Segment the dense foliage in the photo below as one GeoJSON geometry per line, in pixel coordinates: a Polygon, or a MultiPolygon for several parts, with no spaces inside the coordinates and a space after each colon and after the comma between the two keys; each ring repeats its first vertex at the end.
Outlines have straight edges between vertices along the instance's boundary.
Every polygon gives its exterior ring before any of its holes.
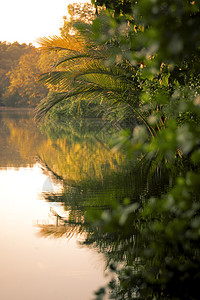
{"type": "Polygon", "coordinates": [[[40,51],[31,45],[22,44],[22,45],[16,42],[11,44],[5,42],[0,44],[0,58],[1,62],[0,77],[0,105],[4,106],[19,107],[33,107],[37,105],[43,96],[44,97],[47,93],[47,87],[41,86],[38,82],[37,77],[44,69],[47,70],[51,62],[51,58],[49,56],[40,54],[40,51]]]}
{"type": "Polygon", "coordinates": [[[47,67],[47,62],[50,63],[50,59],[46,56],[42,56],[40,52],[36,48],[21,57],[17,66],[10,71],[8,75],[10,76],[10,84],[9,86],[4,94],[5,101],[4,101],[7,106],[29,106],[33,107],[38,104],[42,97],[46,96],[48,90],[46,87],[42,86],[38,83],[37,76],[41,73],[43,68],[44,63],[47,67]]]}
{"type": "MultiPolygon", "coordinates": [[[[159,186],[161,178],[166,178],[169,183],[167,192],[160,195],[151,194],[151,187],[148,188],[148,198],[141,195],[127,197],[123,202],[116,198],[113,204],[98,217],[92,212],[88,212],[88,216],[94,224],[94,232],[99,231],[101,237],[106,236],[108,240],[107,247],[100,247],[100,251],[108,251],[108,263],[114,279],[107,286],[96,293],[96,299],[102,299],[108,291],[111,299],[159,299],[167,300],[198,299],[198,283],[200,279],[200,213],[199,185],[200,179],[199,169],[200,157],[200,126],[199,62],[200,40],[199,32],[200,18],[200,6],[198,1],[181,0],[165,1],[158,0],[120,1],[92,1],[98,11],[98,7],[104,6],[106,10],[102,10],[91,24],[76,24],[76,35],[67,34],[59,38],[48,38],[40,41],[44,49],[60,51],[59,61],[52,72],[43,74],[41,78],[46,84],[54,87],[54,92],[39,104],[37,115],[38,120],[58,104],[75,99],[80,102],[96,100],[110,104],[106,108],[108,114],[110,108],[120,108],[124,117],[128,114],[133,124],[133,131],[123,131],[113,142],[113,150],[124,149],[142,172],[144,181],[148,182],[152,177],[159,186]]],[[[85,243],[96,246],[95,236],[90,232],[85,243]]]]}
{"type": "Polygon", "coordinates": [[[119,62],[119,56],[122,61],[128,61],[134,66],[141,65],[138,75],[142,84],[139,96],[139,106],[147,118],[148,124],[136,126],[131,137],[126,134],[121,135],[116,143],[116,148],[123,147],[134,157],[142,156],[141,166],[144,170],[146,165],[151,166],[151,172],[162,174],[165,166],[169,171],[169,179],[175,176],[176,181],[166,195],[159,198],[152,196],[149,200],[141,201],[140,197],[131,204],[131,199],[125,201],[124,205],[116,204],[117,207],[102,214],[100,223],[101,228],[110,233],[118,232],[120,247],[123,251],[125,259],[120,259],[117,255],[113,257],[110,266],[111,271],[118,275],[117,281],[115,275],[106,289],[102,288],[96,294],[98,299],[103,299],[106,290],[111,290],[110,299],[199,299],[198,290],[200,260],[199,249],[200,236],[199,207],[199,184],[200,180],[199,167],[200,158],[199,145],[200,128],[199,123],[200,113],[199,98],[199,58],[200,42],[198,31],[200,21],[199,16],[200,7],[198,1],[158,1],[142,0],[137,3],[132,2],[132,12],[128,18],[133,20],[131,26],[122,15],[115,18],[112,14],[100,17],[94,21],[93,26],[94,37],[101,43],[114,43],[112,59],[106,62],[114,65],[119,62]],[[150,139],[146,132],[150,133],[150,139]]]}
{"type": "Polygon", "coordinates": [[[3,95],[9,86],[10,82],[10,77],[8,73],[10,71],[17,65],[21,56],[27,53],[34,48],[33,47],[32,45],[20,44],[17,42],[11,44],[9,43],[4,42],[0,42],[0,105],[4,104],[5,98],[3,95]]]}
{"type": "MultiPolygon", "coordinates": [[[[136,2],[137,1],[125,0],[115,0],[111,1],[107,0],[92,0],[91,2],[95,5],[96,9],[98,6],[104,6],[109,10],[114,11],[116,17],[117,16],[121,14],[131,13],[131,6],[132,2],[136,2]]],[[[98,12],[98,9],[97,10],[98,12]]]]}

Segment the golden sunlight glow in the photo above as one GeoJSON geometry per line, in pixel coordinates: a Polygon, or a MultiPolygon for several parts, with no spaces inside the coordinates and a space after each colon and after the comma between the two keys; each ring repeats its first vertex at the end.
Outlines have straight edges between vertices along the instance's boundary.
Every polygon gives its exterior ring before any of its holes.
{"type": "Polygon", "coordinates": [[[62,25],[62,20],[63,16],[67,15],[67,6],[75,2],[91,2],[88,0],[61,0],[57,1],[51,0],[37,0],[33,1],[19,0],[7,0],[1,2],[0,9],[1,13],[0,20],[0,41],[4,41],[11,42],[17,41],[20,43],[31,43],[35,45],[35,40],[40,37],[52,35],[59,34],[59,29],[62,25]]]}
{"type": "Polygon", "coordinates": [[[104,265],[102,256],[95,252],[83,247],[78,246],[76,238],[72,237],[69,241],[66,237],[59,239],[49,239],[44,236],[39,237],[37,233],[38,229],[34,225],[37,221],[41,224],[43,220],[48,221],[48,216],[50,207],[49,203],[43,200],[39,200],[38,196],[48,185],[46,182],[47,178],[37,164],[32,167],[20,168],[0,168],[0,246],[0,262],[1,266],[0,279],[1,284],[0,293],[0,299],[5,300],[11,299],[30,300],[41,300],[46,299],[50,300],[59,299],[76,299],[87,300],[92,298],[92,291],[97,289],[97,287],[104,284],[105,280],[103,273],[104,265]]]}

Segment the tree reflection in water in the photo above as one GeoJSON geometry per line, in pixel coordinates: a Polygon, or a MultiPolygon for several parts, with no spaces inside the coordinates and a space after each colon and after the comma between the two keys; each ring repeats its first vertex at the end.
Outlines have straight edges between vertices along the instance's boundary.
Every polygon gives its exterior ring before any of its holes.
{"type": "MultiPolygon", "coordinates": [[[[170,184],[166,175],[164,176],[159,172],[148,175],[149,173],[125,164],[127,158],[121,152],[113,153],[108,146],[110,135],[108,129],[104,130],[101,123],[87,123],[83,121],[72,123],[73,122],[54,124],[42,128],[43,136],[33,125],[32,120],[28,118],[22,122],[18,119],[10,119],[6,117],[2,121],[9,131],[7,142],[11,148],[15,146],[15,151],[20,159],[27,165],[38,164],[54,185],[62,187],[59,192],[43,192],[42,196],[49,204],[51,217],[49,222],[43,224],[37,223],[39,236],[51,238],[70,238],[74,236],[78,237],[82,245],[93,248],[104,254],[107,260],[107,265],[115,267],[114,262],[124,265],[133,265],[137,256],[138,230],[139,226],[132,227],[133,221],[127,230],[116,231],[116,226],[104,231],[98,222],[99,216],[103,213],[105,218],[109,217],[106,213],[115,208],[124,206],[127,198],[132,203],[137,203],[141,205],[151,196],[158,197],[167,190],[170,184]]],[[[116,223],[120,216],[116,214],[116,223]]],[[[130,216],[134,217],[134,213],[130,216]]]]}

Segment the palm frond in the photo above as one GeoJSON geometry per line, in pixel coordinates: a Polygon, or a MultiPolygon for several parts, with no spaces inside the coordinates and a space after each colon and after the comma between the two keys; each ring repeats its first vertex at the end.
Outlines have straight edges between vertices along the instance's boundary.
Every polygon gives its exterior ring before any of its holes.
{"type": "Polygon", "coordinates": [[[75,97],[79,101],[84,100],[89,100],[101,97],[108,100],[112,105],[116,105],[120,103],[126,103],[145,123],[147,119],[139,110],[138,103],[138,87],[137,82],[132,79],[136,73],[134,67],[127,63],[117,64],[111,67],[104,64],[105,59],[108,59],[110,49],[102,48],[101,50],[94,47],[88,47],[86,40],[77,35],[78,36],[62,37],[55,36],[47,38],[43,38],[39,40],[42,49],[47,50],[62,50],[58,61],[54,67],[54,71],[41,74],[39,80],[52,88],[57,92],[49,96],[40,103],[36,110],[36,120],[38,121],[42,119],[49,110],[60,102],[75,97]]]}
{"type": "Polygon", "coordinates": [[[76,36],[71,35],[63,37],[55,35],[53,36],[40,38],[35,41],[40,45],[40,49],[42,50],[46,50],[50,51],[55,50],[63,50],[72,52],[77,51],[84,51],[85,47],[86,49],[86,44],[84,39],[79,36],[76,35],[76,36]]]}
{"type": "Polygon", "coordinates": [[[127,90],[132,91],[136,88],[134,81],[127,80],[126,76],[124,74],[120,68],[113,68],[105,67],[101,61],[97,60],[90,60],[86,60],[78,61],[72,63],[68,63],[64,70],[51,72],[47,73],[41,74],[39,80],[44,83],[56,86],[59,84],[59,88],[66,90],[69,86],[71,84],[75,82],[79,82],[80,79],[86,83],[89,82],[94,84],[98,84],[102,86],[110,87],[111,89],[115,88],[117,89],[119,85],[124,91],[124,95],[127,90]]]}
{"type": "MultiPolygon", "coordinates": [[[[109,100],[113,104],[118,104],[123,101],[124,87],[122,84],[118,84],[114,83],[107,85],[97,80],[97,82],[92,82],[88,80],[82,79],[83,80],[79,80],[68,82],[68,89],[63,92],[54,94],[49,96],[42,101],[37,107],[35,113],[35,117],[36,121],[40,121],[48,112],[53,107],[62,101],[75,97],[78,101],[85,100],[90,99],[88,100],[94,99],[98,97],[102,97],[109,100]]],[[[136,96],[134,102],[132,98],[132,104],[137,102],[136,96]]],[[[55,82],[60,81],[60,78],[56,78],[55,82]]],[[[128,98],[126,97],[124,101],[128,98]]],[[[64,86],[66,87],[66,83],[64,86]]]]}
{"type": "Polygon", "coordinates": [[[103,55],[102,51],[91,49],[90,49],[86,52],[73,51],[73,55],[70,51],[70,54],[68,55],[65,53],[59,60],[55,65],[55,67],[57,67],[63,64],[72,62],[73,63],[77,64],[79,61],[79,66],[80,64],[80,59],[85,60],[83,59],[92,60],[101,60],[105,59],[105,52],[103,55]]]}

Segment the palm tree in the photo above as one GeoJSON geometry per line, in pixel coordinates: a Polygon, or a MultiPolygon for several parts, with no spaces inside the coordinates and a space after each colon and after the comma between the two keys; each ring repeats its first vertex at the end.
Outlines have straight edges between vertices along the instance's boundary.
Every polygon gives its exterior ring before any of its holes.
{"type": "Polygon", "coordinates": [[[97,46],[87,37],[82,35],[77,34],[75,35],[67,35],[60,37],[55,36],[47,38],[42,38],[38,40],[42,51],[55,51],[58,58],[56,63],[53,67],[51,72],[41,74],[39,80],[47,85],[55,93],[50,93],[38,106],[36,110],[36,120],[40,121],[52,107],[64,100],[71,99],[91,101],[98,98],[108,102],[110,107],[114,106],[118,106],[123,103],[127,109],[131,108],[147,127],[151,135],[154,136],[154,130],[148,122],[144,113],[141,113],[139,105],[139,94],[141,89],[136,75],[138,67],[134,67],[127,61],[111,65],[105,63],[109,61],[111,56],[110,54],[113,50],[111,45],[97,46]]]}

